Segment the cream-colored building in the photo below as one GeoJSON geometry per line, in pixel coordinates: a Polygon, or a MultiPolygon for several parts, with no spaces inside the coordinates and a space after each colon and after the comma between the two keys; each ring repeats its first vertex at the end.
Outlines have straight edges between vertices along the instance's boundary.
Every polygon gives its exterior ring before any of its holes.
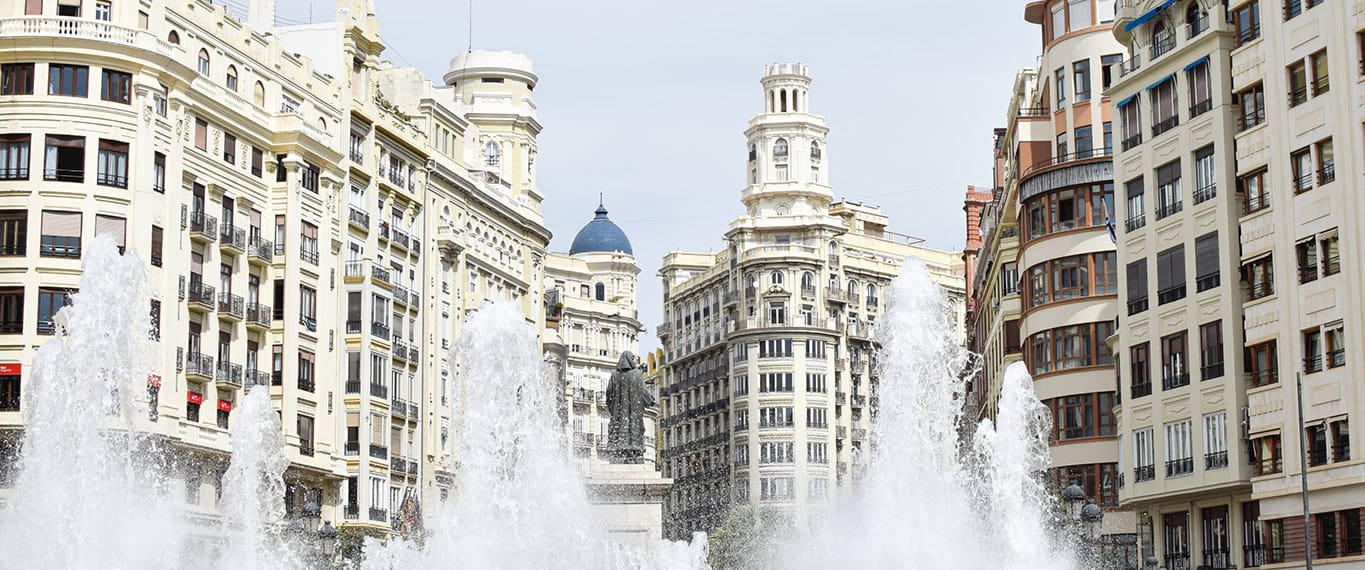
{"type": "Polygon", "coordinates": [[[917,246],[916,240],[887,231],[888,218],[874,207],[835,198],[828,181],[830,163],[824,118],[811,112],[807,66],[789,63],[768,65],[762,80],[762,111],[748,122],[747,183],[740,197],[746,210],[726,231],[727,250],[716,253],[669,253],[660,271],[664,287],[664,323],[657,328],[665,350],[660,402],[663,473],[675,483],[666,507],[665,536],[683,538],[698,530],[715,530],[732,504],[752,504],[785,511],[802,527],[860,475],[858,459],[865,445],[876,381],[870,332],[882,310],[889,284],[907,257],[921,258],[957,305],[959,327],[964,293],[961,255],[917,246]]]}
{"type": "MultiPolygon", "coordinates": [[[[554,335],[546,335],[546,352],[562,353],[566,428],[576,455],[587,468],[594,462],[607,461],[606,450],[609,416],[606,406],[606,390],[610,377],[617,370],[621,354],[628,351],[639,356],[639,335],[642,330],[637,301],[639,271],[629,239],[610,219],[606,207],[599,205],[593,218],[576,235],[567,254],[549,254],[545,282],[547,328],[557,332],[557,348],[554,335]]],[[[646,418],[646,463],[652,466],[656,463],[654,422],[657,418],[657,407],[646,418]]]]}
{"type": "Polygon", "coordinates": [[[1029,368],[1038,397],[1052,414],[1050,483],[1057,492],[1075,482],[1104,510],[1102,546],[1127,567],[1137,567],[1133,514],[1118,509],[1119,463],[1113,354],[1107,341],[1113,334],[1119,285],[1117,256],[1108,226],[1113,217],[1112,102],[1106,94],[1116,76],[1111,66],[1122,60],[1123,47],[1113,39],[1114,3],[1106,0],[1047,0],[1026,3],[1024,20],[1038,26],[1042,42],[1039,68],[1016,74],[1004,130],[997,132],[995,160],[997,184],[993,199],[983,207],[979,227],[984,237],[973,282],[972,349],[980,355],[981,369],[971,383],[968,402],[980,417],[994,417],[1006,366],[1022,358],[1029,368]]]}
{"type": "MultiPolygon", "coordinates": [[[[229,460],[232,406],[248,386],[268,387],[287,434],[289,516],[314,503],[328,522],[385,530],[408,496],[427,503],[442,499],[456,483],[454,412],[461,403],[449,351],[464,315],[487,299],[520,301],[530,324],[542,327],[544,251],[549,240],[535,184],[536,108],[530,93],[537,79],[524,55],[475,51],[457,57],[440,85],[380,60],[383,47],[371,1],[339,1],[335,22],[277,28],[271,0],[249,1],[245,15],[205,1],[114,3],[97,0],[33,0],[0,6],[4,92],[0,96],[0,208],[5,226],[4,328],[0,336],[0,419],[11,447],[23,422],[22,391],[34,349],[53,334],[53,315],[79,277],[81,242],[107,232],[147,260],[162,361],[156,427],[179,450],[175,483],[190,512],[210,521],[217,511],[209,495],[229,460]]],[[[1,482],[14,465],[0,461],[1,482]]]]}
{"type": "Polygon", "coordinates": [[[1124,145],[1116,160],[1116,175],[1126,197],[1118,208],[1126,226],[1119,244],[1126,288],[1117,349],[1129,358],[1119,370],[1125,397],[1120,410],[1123,462],[1129,473],[1120,499],[1141,513],[1143,548],[1168,568],[1303,568],[1306,533],[1299,485],[1307,472],[1314,567],[1365,568],[1360,519],[1365,500],[1360,463],[1350,455],[1351,417],[1361,411],[1359,340],[1346,334],[1362,326],[1361,272],[1350,269],[1362,233],[1353,220],[1362,204],[1353,186],[1362,175],[1357,158],[1337,165],[1335,156],[1357,157],[1361,149],[1361,89],[1356,83],[1364,22],[1359,7],[1347,3],[1296,0],[1283,2],[1130,2],[1120,7],[1113,34],[1131,47],[1112,93],[1119,102],[1124,145]],[[1302,395],[1294,381],[1302,373],[1302,395]],[[1300,459],[1307,441],[1307,465],[1300,459]]]}

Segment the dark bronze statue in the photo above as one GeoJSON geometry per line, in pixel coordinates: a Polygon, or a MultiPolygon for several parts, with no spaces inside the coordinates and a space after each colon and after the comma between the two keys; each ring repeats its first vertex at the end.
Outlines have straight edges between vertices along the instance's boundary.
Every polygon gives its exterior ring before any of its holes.
{"type": "Polygon", "coordinates": [[[621,354],[617,369],[610,378],[606,391],[606,402],[610,416],[607,445],[609,460],[614,463],[631,464],[643,463],[644,445],[644,417],[646,408],[654,406],[655,401],[643,382],[639,358],[634,354],[628,351],[621,354]]]}

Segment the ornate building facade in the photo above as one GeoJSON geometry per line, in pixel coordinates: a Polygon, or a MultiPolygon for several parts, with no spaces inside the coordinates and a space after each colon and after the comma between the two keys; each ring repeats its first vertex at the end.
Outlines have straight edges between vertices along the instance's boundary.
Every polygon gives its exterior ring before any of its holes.
{"type": "Polygon", "coordinates": [[[830,160],[824,118],[810,111],[810,77],[804,64],[769,64],[762,79],[763,106],[748,126],[747,184],[740,196],[746,213],[732,222],[725,236],[729,248],[719,253],[669,253],[660,272],[664,287],[664,323],[657,328],[664,352],[660,401],[663,473],[676,483],[667,505],[665,535],[682,539],[699,530],[715,530],[732,504],[750,504],[785,512],[800,526],[819,518],[821,509],[858,479],[877,382],[870,331],[881,313],[890,283],[907,257],[921,258],[960,310],[965,307],[961,254],[923,248],[914,239],[888,231],[888,218],[875,207],[835,198],[829,182],[830,160]]]}

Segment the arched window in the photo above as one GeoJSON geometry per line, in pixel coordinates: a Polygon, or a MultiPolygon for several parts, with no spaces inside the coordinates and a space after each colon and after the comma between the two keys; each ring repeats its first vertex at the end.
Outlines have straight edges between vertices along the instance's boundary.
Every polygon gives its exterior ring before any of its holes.
{"type": "Polygon", "coordinates": [[[1153,25],[1152,32],[1152,43],[1154,46],[1168,40],[1166,39],[1171,35],[1164,20],[1159,20],[1153,25]]]}
{"type": "Polygon", "coordinates": [[[867,298],[870,300],[875,300],[877,297],[877,288],[875,284],[868,284],[866,289],[867,293],[867,298]]]}
{"type": "Polygon", "coordinates": [[[178,32],[174,30],[171,30],[166,38],[168,42],[174,45],[180,45],[180,38],[178,32]]]}
{"type": "Polygon", "coordinates": [[[815,286],[814,285],[814,273],[807,271],[802,274],[801,281],[801,286],[803,290],[813,290],[815,286]]]}
{"type": "Polygon", "coordinates": [[[792,90],[792,96],[793,112],[800,112],[800,90],[792,90]]]}
{"type": "Polygon", "coordinates": [[[265,107],[265,89],[263,83],[257,80],[253,89],[253,101],[256,106],[261,107],[265,107]]]}
{"type": "Polygon", "coordinates": [[[811,148],[810,157],[813,162],[819,162],[822,157],[822,151],[819,143],[814,141],[811,144],[811,148]]]}
{"type": "Polygon", "coordinates": [[[746,286],[751,289],[755,289],[757,286],[757,278],[753,273],[746,275],[746,286]]]}
{"type": "Polygon", "coordinates": [[[784,158],[788,156],[789,149],[787,140],[784,138],[780,138],[775,142],[773,151],[775,157],[784,158]]]}
{"type": "Polygon", "coordinates": [[[485,165],[491,167],[499,166],[500,162],[500,148],[495,141],[490,141],[484,146],[485,161],[485,165]]]}
{"type": "Polygon", "coordinates": [[[595,299],[599,301],[606,301],[606,288],[604,283],[597,283],[595,286],[595,299]]]}
{"type": "Polygon", "coordinates": [[[847,291],[850,296],[855,295],[858,290],[858,285],[857,281],[853,280],[849,280],[847,284],[847,291]]]}
{"type": "Polygon", "coordinates": [[[198,72],[202,75],[207,76],[211,75],[210,59],[209,54],[206,49],[199,50],[197,65],[198,72]]]}
{"type": "Polygon", "coordinates": [[[238,86],[238,75],[235,66],[230,65],[228,68],[225,81],[225,85],[227,89],[235,93],[237,92],[238,86]]]}
{"type": "Polygon", "coordinates": [[[782,285],[784,277],[782,271],[773,271],[770,275],[770,281],[772,285],[782,285]]]}
{"type": "Polygon", "coordinates": [[[787,92],[784,88],[780,93],[780,112],[787,112],[788,108],[788,97],[787,92]]]}
{"type": "Polygon", "coordinates": [[[749,146],[748,162],[752,162],[756,161],[756,146],[752,142],[749,146]]]}
{"type": "Polygon", "coordinates": [[[1186,20],[1191,36],[1201,33],[1207,27],[1207,21],[1204,17],[1205,13],[1201,8],[1198,0],[1192,0],[1187,9],[1186,16],[1186,20]]]}

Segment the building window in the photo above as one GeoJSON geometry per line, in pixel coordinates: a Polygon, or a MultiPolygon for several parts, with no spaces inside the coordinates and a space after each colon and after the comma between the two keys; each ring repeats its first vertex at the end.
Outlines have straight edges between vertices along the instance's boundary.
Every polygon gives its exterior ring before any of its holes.
{"type": "Polygon", "coordinates": [[[1226,412],[1220,411],[1212,414],[1208,414],[1203,417],[1204,434],[1205,470],[1227,468],[1227,455],[1228,445],[1226,429],[1226,412]]]}
{"type": "Polygon", "coordinates": [[[787,306],[785,302],[771,302],[768,308],[768,325],[782,325],[786,324],[787,306]]]}
{"type": "Polygon", "coordinates": [[[298,359],[298,389],[312,393],[315,389],[315,357],[313,353],[306,350],[300,349],[298,359]]]}
{"type": "MultiPolygon", "coordinates": [[[[1073,79],[1075,83],[1075,100],[1077,103],[1090,100],[1090,64],[1089,60],[1082,60],[1073,63],[1073,79]]],[[[1088,7],[1088,0],[1086,4],[1088,7]]]]}
{"type": "Polygon", "coordinates": [[[793,392],[793,377],[792,373],[765,373],[760,375],[760,392],[793,392]]]}
{"type": "Polygon", "coordinates": [[[120,253],[124,253],[126,246],[126,219],[119,217],[109,216],[101,214],[96,214],[95,235],[110,235],[114,240],[118,248],[120,253]]]}
{"type": "Polygon", "coordinates": [[[300,323],[310,332],[316,332],[316,290],[306,285],[300,285],[300,323]]]}
{"type": "MultiPolygon", "coordinates": [[[[20,287],[0,288],[0,334],[23,334],[23,319],[26,308],[24,301],[24,289],[20,287]]],[[[4,394],[0,393],[1,400],[4,394]]]]}
{"type": "Polygon", "coordinates": [[[1116,424],[1112,411],[1114,404],[1114,394],[1109,392],[1067,396],[1046,401],[1044,405],[1051,411],[1053,418],[1053,430],[1052,439],[1058,442],[1085,438],[1114,436],[1116,432],[1116,424]]]}
{"type": "Polygon", "coordinates": [[[300,171],[300,184],[305,189],[317,193],[320,175],[320,169],[312,164],[305,162],[303,167],[300,171]]]}
{"type": "Polygon", "coordinates": [[[1345,345],[1343,325],[1339,323],[1337,324],[1325,326],[1321,329],[1326,343],[1325,350],[1325,363],[1327,368],[1335,368],[1345,366],[1345,345]]]}
{"type": "Polygon", "coordinates": [[[1216,197],[1217,192],[1216,181],[1216,170],[1214,146],[1211,144],[1195,152],[1194,160],[1195,182],[1194,203],[1199,204],[1216,197]]]}
{"type": "Polygon", "coordinates": [[[1335,228],[1319,236],[1319,250],[1322,261],[1322,272],[1324,277],[1334,275],[1341,271],[1339,240],[1338,232],[1335,228]]]}
{"type": "Polygon", "coordinates": [[[1178,100],[1174,76],[1173,75],[1155,87],[1149,90],[1152,107],[1152,134],[1154,138],[1167,131],[1179,125],[1178,100]]]}
{"type": "Polygon", "coordinates": [[[792,407],[764,407],[760,409],[760,428],[768,428],[793,427],[792,407]]]}
{"type": "Polygon", "coordinates": [[[0,65],[0,95],[32,95],[34,91],[35,64],[31,63],[8,63],[0,65]]]}
{"type": "Polygon", "coordinates": [[[40,288],[37,319],[37,333],[41,335],[50,335],[55,334],[56,330],[55,316],[61,308],[70,305],[70,295],[75,292],[67,289],[45,288],[40,288]]]}
{"type": "Polygon", "coordinates": [[[1125,228],[1126,232],[1132,232],[1145,226],[1145,189],[1143,177],[1139,177],[1129,181],[1125,184],[1126,196],[1126,217],[1125,228]]]}
{"type": "Polygon", "coordinates": [[[211,72],[210,57],[208,51],[205,49],[201,48],[198,53],[197,62],[197,67],[198,73],[204,76],[211,76],[211,72]]]}
{"type": "Polygon", "coordinates": [[[494,141],[488,141],[484,147],[484,164],[488,167],[495,167],[499,166],[501,158],[500,146],[494,141]]]}
{"type": "Polygon", "coordinates": [[[1212,102],[1209,79],[1209,62],[1205,60],[1186,72],[1189,85],[1189,92],[1191,104],[1190,113],[1191,118],[1198,116],[1212,109],[1212,102]]]}
{"type": "Polygon", "coordinates": [[[1066,5],[1061,2],[1057,2],[1052,8],[1051,33],[1051,39],[1058,39],[1066,33],[1065,10],[1066,5]]]}
{"type": "Polygon", "coordinates": [[[47,135],[45,160],[44,179],[52,181],[75,182],[84,182],[84,152],[85,138],[79,136],[47,135]]]}
{"type": "Polygon", "coordinates": [[[1169,390],[1189,385],[1189,376],[1187,368],[1187,337],[1185,331],[1162,338],[1162,368],[1163,390],[1169,390]]]}
{"type": "Polygon", "coordinates": [[[1110,87],[1117,72],[1113,67],[1122,65],[1124,57],[1120,54],[1108,54],[1101,57],[1102,79],[1102,91],[1107,91],[1110,87]]]}
{"type": "Polygon", "coordinates": [[[1113,321],[1070,326],[1039,332],[1028,338],[1029,353],[1028,358],[1030,368],[1035,375],[1097,366],[1110,366],[1113,362],[1112,354],[1104,340],[1113,333],[1113,321]]]}
{"type": "Polygon", "coordinates": [[[1243,45],[1260,37],[1261,29],[1261,23],[1259,9],[1259,0],[1253,0],[1234,9],[1233,16],[1237,32],[1237,46],[1243,45]]]}
{"type": "Polygon", "coordinates": [[[1239,177],[1238,182],[1239,191],[1243,193],[1243,214],[1246,215],[1270,208],[1269,189],[1266,183],[1267,170],[1263,169],[1256,172],[1239,177]]]}
{"type": "Polygon", "coordinates": [[[0,256],[26,256],[27,228],[27,210],[1,210],[0,215],[0,256]]]}
{"type": "Polygon", "coordinates": [[[1263,84],[1258,83],[1236,94],[1235,99],[1240,109],[1239,124],[1239,132],[1246,130],[1264,123],[1266,119],[1263,84]]]}
{"type": "Polygon", "coordinates": [[[1271,254],[1261,258],[1250,261],[1243,265],[1243,280],[1247,282],[1247,300],[1251,301],[1274,295],[1273,259],[1271,254]]]}
{"type": "Polygon", "coordinates": [[[316,266],[319,262],[318,237],[318,227],[314,224],[307,222],[301,222],[300,249],[300,257],[305,261],[316,266]]]}
{"type": "Polygon", "coordinates": [[[1314,237],[1297,243],[1296,246],[1296,252],[1298,264],[1299,281],[1301,284],[1315,281],[1318,277],[1319,264],[1318,260],[1317,241],[1314,237]]]}
{"type": "Polygon", "coordinates": [[[1180,182],[1181,178],[1181,161],[1177,160],[1166,164],[1157,169],[1157,189],[1158,193],[1157,201],[1156,219],[1160,220],[1180,212],[1183,208],[1183,202],[1180,182]]]}
{"type": "Polygon", "coordinates": [[[82,97],[86,97],[88,92],[88,66],[49,64],[49,85],[48,94],[53,95],[82,97]]]}
{"type": "Polygon", "coordinates": [[[1146,311],[1149,305],[1148,298],[1147,261],[1145,258],[1128,263],[1126,270],[1128,299],[1127,304],[1128,315],[1133,315],[1146,311]]]}
{"type": "Polygon", "coordinates": [[[131,74],[114,70],[104,69],[102,73],[101,92],[101,100],[125,104],[129,104],[131,100],[131,74]]]}
{"type": "Polygon", "coordinates": [[[238,89],[238,76],[235,66],[229,65],[225,79],[225,87],[231,92],[236,93],[238,89]]]}
{"type": "Polygon", "coordinates": [[[230,164],[235,164],[237,145],[237,138],[231,133],[224,132],[223,137],[223,160],[230,164]]]}
{"type": "Polygon", "coordinates": [[[1326,49],[1313,54],[1309,57],[1311,86],[1312,96],[1316,97],[1324,94],[1330,91],[1330,84],[1328,72],[1329,68],[1326,49]]]}
{"type": "Polygon", "coordinates": [[[1329,138],[1314,145],[1315,154],[1317,159],[1317,180],[1319,185],[1325,185],[1335,180],[1334,154],[1332,139],[1329,138]]]}
{"type": "Polygon", "coordinates": [[[111,2],[107,0],[96,0],[94,15],[96,20],[107,22],[111,20],[111,10],[112,12],[111,2]]]}
{"type": "MultiPolygon", "coordinates": [[[[1345,419],[1330,422],[1329,428],[1332,438],[1332,462],[1345,462],[1351,459],[1350,449],[1349,422],[1345,419]]],[[[1357,533],[1351,536],[1359,536],[1359,528],[1357,526],[1357,533]]],[[[1359,553],[1359,544],[1357,543],[1356,553],[1359,553]]]]}
{"type": "Polygon", "coordinates": [[[98,185],[126,188],[128,183],[128,159],[129,147],[128,143],[100,139],[99,144],[97,171],[97,181],[98,185]]]}
{"type": "Polygon", "coordinates": [[[156,267],[161,267],[163,263],[164,229],[159,226],[152,226],[151,237],[151,244],[149,256],[151,264],[156,267]]]}
{"type": "Polygon", "coordinates": [[[1150,366],[1149,361],[1149,344],[1145,342],[1130,348],[1131,398],[1137,398],[1151,394],[1150,366]]]}
{"type": "Polygon", "coordinates": [[[1245,364],[1252,387],[1265,386],[1278,383],[1278,365],[1276,341],[1273,340],[1248,346],[1245,350],[1245,364]]]}
{"type": "Polygon", "coordinates": [[[1191,1],[1186,12],[1186,22],[1188,29],[1188,37],[1192,39],[1208,29],[1208,13],[1200,7],[1199,1],[1191,1]]]}
{"type": "Polygon", "coordinates": [[[1065,68],[1058,68],[1055,72],[1055,79],[1054,84],[1056,91],[1056,109],[1064,108],[1066,104],[1066,81],[1065,68]]]}
{"type": "Polygon", "coordinates": [[[1076,158],[1085,158],[1093,156],[1093,143],[1092,126],[1088,126],[1079,127],[1074,131],[1075,147],[1076,158]]]}
{"type": "Polygon", "coordinates": [[[1289,107],[1293,108],[1306,102],[1309,98],[1308,81],[1308,74],[1307,67],[1304,61],[1299,61],[1290,65],[1286,68],[1288,80],[1289,97],[1289,107]]]}
{"type": "Polygon", "coordinates": [[[1166,466],[1166,478],[1188,475],[1193,472],[1192,439],[1192,428],[1191,421],[1187,419],[1165,424],[1165,449],[1167,457],[1166,466]]]}
{"type": "Polygon", "coordinates": [[[1158,289],[1158,300],[1160,306],[1183,298],[1187,295],[1186,281],[1184,246],[1180,245],[1160,252],[1157,257],[1158,289]]]}
{"type": "Polygon", "coordinates": [[[1214,321],[1200,326],[1201,381],[1222,377],[1224,373],[1224,363],[1222,330],[1221,321],[1214,321]]]}
{"type": "Polygon", "coordinates": [[[1111,183],[1061,189],[1029,198],[1024,205],[1026,212],[1025,229],[1030,240],[1054,233],[1063,232],[1081,228],[1105,226],[1111,209],[1113,190],[1111,183]]]}
{"type": "Polygon", "coordinates": [[[1030,307],[1036,307],[1049,303],[1100,295],[1117,294],[1116,257],[1113,251],[1056,259],[1030,268],[1027,297],[1030,301],[1030,307]]]}
{"type": "Polygon", "coordinates": [[[79,258],[81,251],[81,213],[75,212],[44,211],[42,221],[42,233],[40,243],[40,256],[49,257],[79,258]]]}
{"type": "Polygon", "coordinates": [[[1164,538],[1163,545],[1163,567],[1170,569],[1180,569],[1189,567],[1190,544],[1188,530],[1188,512],[1180,512],[1176,513],[1166,513],[1163,517],[1164,538]]]}
{"type": "Polygon", "coordinates": [[[760,444],[760,464],[783,463],[793,463],[795,459],[793,450],[794,442],[764,442],[760,444]]]}
{"type": "Polygon", "coordinates": [[[1255,452],[1255,471],[1257,476],[1276,474],[1282,472],[1281,438],[1279,434],[1254,437],[1252,445],[1255,452]]]}
{"type": "Polygon", "coordinates": [[[1310,148],[1306,147],[1291,154],[1292,180],[1295,192],[1302,193],[1312,189],[1315,181],[1313,162],[1310,148]]]}
{"type": "Polygon", "coordinates": [[[0,134],[0,180],[27,180],[29,176],[29,170],[31,139],[31,135],[25,134],[0,134]]]}
{"type": "Polygon", "coordinates": [[[1156,478],[1154,466],[1155,462],[1154,435],[1153,428],[1145,428],[1134,431],[1134,440],[1135,482],[1151,481],[1156,478]]]}
{"type": "Polygon", "coordinates": [[[207,151],[208,129],[208,124],[206,120],[196,117],[195,121],[194,136],[194,146],[201,151],[207,151]]]}

